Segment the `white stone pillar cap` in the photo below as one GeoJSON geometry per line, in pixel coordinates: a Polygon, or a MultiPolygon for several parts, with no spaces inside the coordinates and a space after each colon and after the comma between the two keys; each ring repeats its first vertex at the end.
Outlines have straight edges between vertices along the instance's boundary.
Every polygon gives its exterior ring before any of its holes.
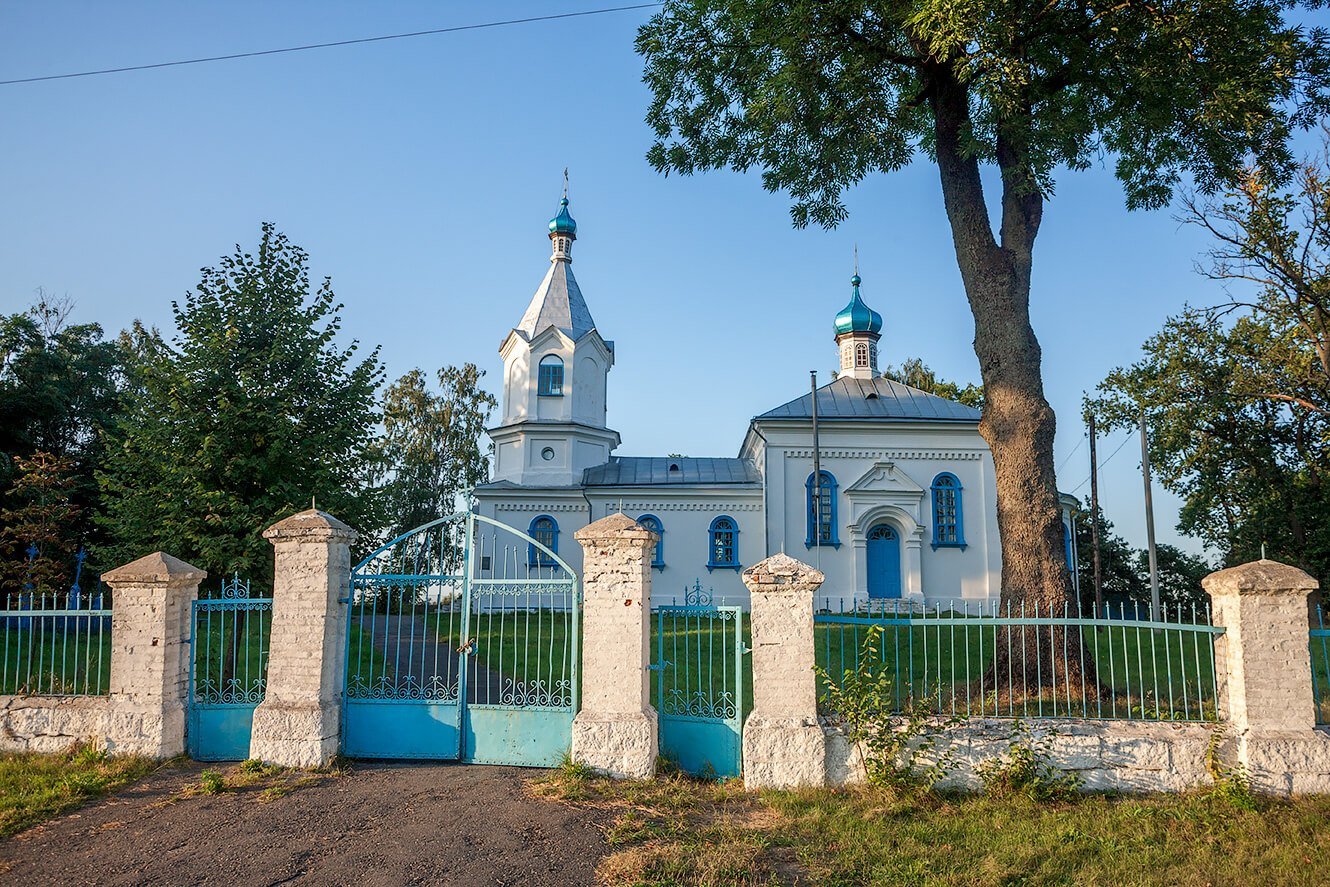
{"type": "Polygon", "coordinates": [[[623,541],[644,546],[658,542],[660,537],[653,532],[644,528],[634,520],[623,513],[619,512],[596,521],[574,532],[574,539],[580,543],[623,541]]]}
{"type": "Polygon", "coordinates": [[[1211,595],[1304,594],[1319,589],[1319,582],[1301,569],[1275,561],[1263,559],[1212,573],[1201,580],[1205,591],[1211,595]]]}
{"type": "Polygon", "coordinates": [[[208,573],[164,552],[158,551],[102,574],[100,579],[113,589],[134,586],[152,586],[183,587],[197,584],[207,577],[208,573]]]}
{"type": "Polygon", "coordinates": [[[741,578],[750,592],[761,592],[766,593],[785,590],[815,590],[823,584],[825,577],[823,573],[813,567],[783,553],[778,553],[767,558],[743,571],[741,578]]]}
{"type": "Polygon", "coordinates": [[[331,541],[352,542],[359,536],[353,528],[327,513],[316,509],[308,509],[292,515],[274,524],[264,531],[263,537],[273,543],[289,541],[321,543],[331,541]]]}

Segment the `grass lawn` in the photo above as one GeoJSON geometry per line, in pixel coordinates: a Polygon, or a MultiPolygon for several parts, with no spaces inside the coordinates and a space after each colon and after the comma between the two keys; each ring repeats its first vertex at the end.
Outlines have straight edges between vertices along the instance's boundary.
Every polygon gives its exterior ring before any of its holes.
{"type": "MultiPolygon", "coordinates": [[[[1085,631],[1087,660],[1096,670],[1101,693],[1096,697],[1092,687],[1072,687],[1070,714],[1109,717],[1208,719],[1214,718],[1214,668],[1211,635],[1179,630],[1154,631],[1112,625],[1101,631],[1085,631]]],[[[996,626],[914,626],[885,626],[876,654],[895,691],[898,708],[905,708],[909,699],[931,698],[944,711],[962,714],[1011,714],[1007,706],[1009,688],[1015,698],[1015,716],[1065,715],[1068,701],[1065,689],[1043,691],[1043,699],[1033,691],[1036,674],[1028,675],[1031,692],[1024,693],[1018,676],[1012,685],[996,688],[1002,698],[1000,711],[991,687],[981,687],[980,680],[991,665],[998,645],[1010,645],[1019,659],[1021,631],[1006,632],[996,626]]],[[[837,678],[855,665],[855,656],[866,640],[868,624],[815,623],[815,653],[818,665],[837,678]]],[[[1060,644],[1053,650],[1059,660],[1075,663],[1081,656],[1073,634],[1065,648],[1060,644]]],[[[1028,649],[1035,650],[1034,631],[1048,632],[1047,626],[1026,630],[1028,649]]],[[[1039,663],[1046,671],[1052,663],[1039,663]]]]}
{"type": "Polygon", "coordinates": [[[226,691],[232,686],[242,693],[257,689],[266,678],[272,617],[271,610],[201,609],[195,610],[194,641],[194,677],[196,693],[207,687],[211,692],[226,691]]]}
{"type": "Polygon", "coordinates": [[[115,790],[146,775],[158,766],[157,762],[144,758],[125,756],[111,757],[89,747],[81,747],[62,754],[0,753],[0,838],[7,837],[115,790]]]}
{"type": "Polygon", "coordinates": [[[1009,884],[1169,885],[1325,884],[1330,860],[1330,798],[1257,802],[1255,810],[1241,809],[1222,797],[1202,792],[1173,796],[1116,797],[1090,796],[1059,804],[867,789],[745,793],[736,782],[708,783],[667,776],[643,783],[614,783],[565,769],[532,781],[531,791],[539,797],[608,812],[611,853],[600,865],[600,876],[609,885],[976,885],[1009,884]]]}

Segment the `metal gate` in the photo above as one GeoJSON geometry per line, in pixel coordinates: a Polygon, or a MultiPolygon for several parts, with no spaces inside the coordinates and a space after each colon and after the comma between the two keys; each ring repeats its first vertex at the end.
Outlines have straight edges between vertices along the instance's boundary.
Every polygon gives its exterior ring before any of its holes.
{"type": "Polygon", "coordinates": [[[575,574],[550,547],[511,527],[478,514],[464,512],[426,524],[387,543],[352,570],[342,751],[350,757],[448,759],[532,766],[553,766],[568,750],[578,691],[580,600],[575,574]]]}
{"type": "Polygon", "coordinates": [[[263,700],[266,686],[272,606],[272,598],[250,597],[250,583],[236,576],[223,581],[217,596],[198,599],[192,603],[190,646],[188,746],[190,756],[198,760],[242,760],[248,757],[254,708],[263,700]]]}
{"type": "Polygon", "coordinates": [[[713,778],[725,778],[741,775],[742,722],[745,715],[746,683],[750,684],[744,614],[741,607],[712,605],[712,595],[702,590],[699,582],[686,592],[684,603],[653,607],[654,660],[651,667],[656,676],[653,700],[658,714],[660,754],[690,774],[713,778]]]}

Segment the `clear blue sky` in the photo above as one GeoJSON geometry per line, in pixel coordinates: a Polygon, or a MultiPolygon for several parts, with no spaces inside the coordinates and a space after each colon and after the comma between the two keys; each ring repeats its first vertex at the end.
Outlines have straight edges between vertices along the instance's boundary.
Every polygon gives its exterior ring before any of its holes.
{"type": "MultiPolygon", "coordinates": [[[[848,299],[852,248],[858,242],[864,297],[885,316],[884,362],[918,356],[947,378],[978,381],[972,322],[960,283],[934,168],[924,161],[898,174],[873,177],[849,194],[850,220],[835,231],[792,229],[786,196],[763,192],[757,175],[659,176],[643,160],[651,138],[643,119],[648,97],[631,43],[648,10],[193,66],[0,87],[0,312],[21,311],[38,287],[76,300],[78,321],[98,320],[112,334],[137,318],[170,331],[170,304],[197,283],[199,268],[256,239],[261,221],[272,221],[310,252],[315,276],[331,275],[351,335],[381,350],[390,374],[466,361],[480,363],[497,391],[499,341],[519,317],[547,266],[546,223],[556,208],[564,166],[572,168],[572,208],[580,227],[574,267],[599,328],[618,348],[609,393],[610,423],[623,434],[622,454],[735,455],[749,417],[803,393],[812,368],[826,381],[836,362],[830,321],[848,299]]],[[[1192,270],[1205,241],[1164,212],[1128,214],[1110,170],[1102,168],[1061,178],[1038,242],[1032,312],[1043,349],[1047,393],[1059,416],[1057,455],[1061,488],[1074,490],[1088,474],[1079,401],[1112,367],[1135,359],[1141,342],[1185,302],[1213,303],[1220,293],[1192,270]]],[[[245,2],[0,2],[0,79],[155,62],[619,5],[611,0],[461,3],[245,2]]],[[[1144,539],[1138,446],[1132,441],[1104,468],[1102,494],[1108,516],[1138,546],[1144,539]]],[[[1164,493],[1156,498],[1161,541],[1175,541],[1176,500],[1164,493]]],[[[1102,440],[1101,461],[1123,439],[1102,440]]]]}

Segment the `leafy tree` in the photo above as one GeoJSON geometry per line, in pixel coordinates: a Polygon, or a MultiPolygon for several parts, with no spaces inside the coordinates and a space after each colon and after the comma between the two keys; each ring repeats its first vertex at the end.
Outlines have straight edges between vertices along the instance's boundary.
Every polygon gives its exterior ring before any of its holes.
{"type": "Polygon", "coordinates": [[[130,355],[128,412],[114,429],[104,470],[98,475],[105,502],[100,519],[113,542],[104,559],[117,563],[162,548],[218,575],[236,570],[262,580],[271,576],[271,547],[259,534],[274,521],[316,503],[351,524],[371,531],[381,526],[379,498],[371,483],[375,465],[376,392],[383,376],[377,350],[359,360],[357,342],[339,346],[340,308],[327,277],[316,290],[310,286],[307,254],[266,223],[255,254],[238,248],[213,268],[203,268],[200,285],[172,308],[177,332],[171,342],[137,324],[123,339],[130,355]]]}
{"type": "Polygon", "coordinates": [[[1028,316],[1034,246],[1059,170],[1082,170],[1110,156],[1130,207],[1163,207],[1183,176],[1209,191],[1231,177],[1248,156],[1275,173],[1290,166],[1287,139],[1293,128],[1311,124],[1326,107],[1330,52],[1323,30],[1306,30],[1285,18],[1292,10],[1320,5],[1312,0],[1179,0],[1167,3],[1025,0],[931,0],[909,3],[892,0],[670,0],[639,32],[636,44],[653,98],[646,118],[658,137],[648,156],[657,170],[686,174],[720,168],[761,169],[764,188],[791,193],[793,224],[833,226],[845,219],[844,191],[871,173],[898,171],[921,152],[937,165],[961,276],[975,320],[975,345],[986,395],[982,432],[993,450],[1005,598],[1058,605],[1068,593],[1053,457],[1055,419],[1043,393],[1040,348],[1028,316]]]}
{"type": "MultiPolygon", "coordinates": [[[[1102,587],[1105,598],[1111,596],[1140,599],[1149,597],[1148,578],[1144,580],[1138,568],[1137,553],[1123,537],[1114,532],[1112,523],[1105,518],[1101,508],[1097,515],[1099,523],[1100,565],[1102,587]]],[[[1074,523],[1079,561],[1078,577],[1082,603],[1086,612],[1093,612],[1094,599],[1093,536],[1090,511],[1086,509],[1077,512],[1074,523]]]]}
{"type": "Polygon", "coordinates": [[[16,458],[31,459],[40,454],[68,461],[69,492],[75,511],[74,523],[60,529],[65,538],[88,542],[94,530],[87,515],[95,507],[96,484],[92,473],[103,456],[102,432],[121,410],[122,353],[117,343],[104,341],[100,325],[68,323],[74,306],[66,299],[56,299],[39,290],[35,304],[26,311],[0,318],[0,493],[16,482],[16,458]]]}
{"type": "Polygon", "coordinates": [[[961,384],[940,379],[920,358],[908,358],[898,368],[888,365],[881,374],[886,378],[926,392],[982,411],[984,404],[984,391],[983,386],[972,383],[961,384]]]}
{"type": "Polygon", "coordinates": [[[1106,428],[1135,426],[1142,408],[1149,416],[1151,466],[1163,486],[1183,498],[1178,530],[1201,539],[1230,565],[1258,558],[1265,543],[1271,556],[1294,563],[1320,577],[1330,566],[1330,491],[1324,481],[1330,471],[1330,415],[1282,399],[1262,396],[1266,392],[1294,393],[1299,399],[1324,402],[1324,383],[1310,343],[1302,338],[1296,323],[1278,329],[1270,315],[1248,314],[1230,322],[1211,311],[1190,309],[1167,321],[1161,331],[1144,343],[1144,358],[1131,366],[1114,370],[1099,387],[1101,398],[1092,406],[1106,428]]]}
{"type": "Polygon", "coordinates": [[[73,500],[77,481],[74,462],[71,458],[40,452],[28,457],[14,456],[16,480],[6,496],[7,506],[0,511],[0,546],[4,555],[0,562],[0,586],[9,593],[28,591],[41,595],[67,590],[77,545],[74,534],[80,510],[73,500]]]}
{"type": "Polygon", "coordinates": [[[389,469],[383,479],[389,539],[422,524],[455,511],[457,496],[487,479],[488,459],[479,442],[493,408],[498,404],[493,396],[478,386],[485,372],[470,362],[460,367],[446,366],[437,372],[439,393],[428,390],[425,374],[415,368],[392,384],[385,394],[383,413],[382,464],[389,469]]]}
{"type": "MultiPolygon", "coordinates": [[[[1195,604],[1199,610],[1208,604],[1209,599],[1202,589],[1201,580],[1214,569],[1206,559],[1165,543],[1156,544],[1156,564],[1160,590],[1160,598],[1164,605],[1182,607],[1184,614],[1190,614],[1190,607],[1195,604]]],[[[1148,579],[1149,575],[1148,552],[1143,549],[1137,552],[1137,568],[1145,583],[1143,600],[1148,600],[1149,592],[1148,579]]]]}

